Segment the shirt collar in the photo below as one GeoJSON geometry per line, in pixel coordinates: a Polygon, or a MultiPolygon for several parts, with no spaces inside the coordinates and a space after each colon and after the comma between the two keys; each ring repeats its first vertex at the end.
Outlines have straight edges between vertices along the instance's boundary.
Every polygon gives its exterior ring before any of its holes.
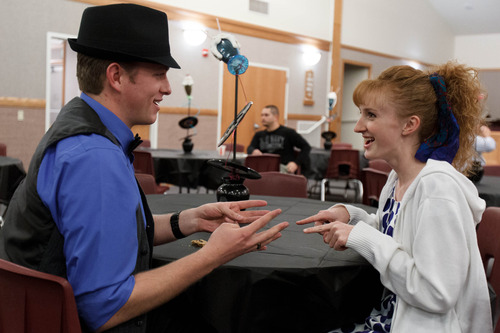
{"type": "Polygon", "coordinates": [[[82,92],[81,97],[98,115],[102,122],[116,138],[119,142],[124,152],[128,155],[128,149],[129,145],[134,139],[133,133],[130,129],[121,119],[108,109],[98,102],[86,94],[82,92]]]}

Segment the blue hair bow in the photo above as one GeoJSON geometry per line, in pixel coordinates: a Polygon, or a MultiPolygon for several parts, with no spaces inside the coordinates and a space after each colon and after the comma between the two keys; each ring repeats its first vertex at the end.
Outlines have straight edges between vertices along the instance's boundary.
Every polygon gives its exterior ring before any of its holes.
{"type": "Polygon", "coordinates": [[[459,126],[454,116],[450,105],[447,100],[446,86],[443,77],[435,73],[430,76],[430,81],[434,88],[438,101],[438,132],[423,142],[420,146],[415,156],[420,161],[425,162],[430,158],[438,160],[446,161],[451,164],[459,148],[459,126]]]}

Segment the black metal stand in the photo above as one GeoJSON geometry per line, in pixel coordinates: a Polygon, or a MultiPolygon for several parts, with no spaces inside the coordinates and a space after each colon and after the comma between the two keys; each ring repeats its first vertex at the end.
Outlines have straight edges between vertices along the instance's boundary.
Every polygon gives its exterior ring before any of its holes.
{"type": "Polygon", "coordinates": [[[223,178],[223,182],[217,190],[217,201],[227,201],[248,200],[250,195],[248,189],[243,183],[244,179],[248,178],[253,179],[257,179],[261,178],[261,175],[253,169],[240,165],[236,163],[237,132],[237,127],[239,123],[243,118],[250,108],[253,102],[248,102],[246,106],[238,114],[238,70],[235,74],[235,91],[234,114],[234,119],[225,132],[219,141],[218,146],[222,145],[232,134],[233,136],[233,161],[215,160],[208,160],[208,164],[218,168],[229,172],[228,176],[223,178]]]}
{"type": "MultiPolygon", "coordinates": [[[[238,111],[238,76],[239,78],[238,72],[236,72],[235,79],[235,98],[234,117],[234,121],[236,122],[238,111]]],[[[233,161],[237,160],[236,159],[236,155],[237,137],[237,126],[234,130],[233,145],[233,161]]]]}

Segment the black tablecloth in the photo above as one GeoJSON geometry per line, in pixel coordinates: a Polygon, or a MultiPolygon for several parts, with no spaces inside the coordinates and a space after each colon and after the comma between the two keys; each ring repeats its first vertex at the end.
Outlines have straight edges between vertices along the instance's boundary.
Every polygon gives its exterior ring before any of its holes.
{"type": "MultiPolygon", "coordinates": [[[[150,151],[154,160],[155,174],[157,182],[162,182],[176,185],[180,187],[195,188],[199,186],[203,186],[209,189],[217,189],[222,183],[222,177],[227,176],[228,172],[216,168],[207,164],[206,161],[213,159],[227,159],[233,162],[233,153],[221,156],[215,151],[210,151],[194,150],[190,153],[185,153],[181,150],[163,149],[145,149],[150,151]]],[[[236,163],[243,164],[246,155],[241,153],[237,153],[236,163]]]]}
{"type": "Polygon", "coordinates": [[[9,157],[0,156],[0,202],[7,203],[9,202],[15,190],[21,181],[26,175],[21,161],[17,159],[9,157]]]}
{"type": "MultiPolygon", "coordinates": [[[[188,332],[194,329],[204,332],[274,332],[299,332],[304,333],[325,332],[343,324],[363,320],[380,300],[381,288],[378,274],[365,260],[352,250],[340,252],[334,251],[324,244],[320,235],[307,235],[302,232],[303,226],[296,226],[296,221],[328,207],[333,204],[310,199],[254,196],[268,201],[268,209],[281,208],[284,212],[269,224],[271,226],[285,220],[290,222],[290,227],[284,230],[281,238],[269,245],[267,251],[250,253],[240,257],[215,270],[167,305],[164,310],[173,323],[173,332],[188,332]],[[191,328],[190,323],[198,323],[191,328]]],[[[153,213],[165,213],[193,207],[208,202],[215,201],[215,195],[185,195],[147,196],[153,213]]],[[[199,233],[173,243],[154,247],[154,265],[163,265],[198,250],[189,243],[193,239],[209,239],[209,233],[199,233]]]]}
{"type": "Polygon", "coordinates": [[[483,176],[479,182],[475,184],[478,190],[479,196],[486,201],[486,206],[493,206],[500,207],[500,177],[496,176],[483,176]]]}

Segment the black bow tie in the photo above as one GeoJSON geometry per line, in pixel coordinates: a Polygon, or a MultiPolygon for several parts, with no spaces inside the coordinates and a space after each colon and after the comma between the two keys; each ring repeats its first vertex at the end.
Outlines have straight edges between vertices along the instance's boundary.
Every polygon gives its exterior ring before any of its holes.
{"type": "Polygon", "coordinates": [[[131,141],[128,147],[128,154],[132,153],[143,141],[138,134],[136,134],[133,141],[131,141]]]}

